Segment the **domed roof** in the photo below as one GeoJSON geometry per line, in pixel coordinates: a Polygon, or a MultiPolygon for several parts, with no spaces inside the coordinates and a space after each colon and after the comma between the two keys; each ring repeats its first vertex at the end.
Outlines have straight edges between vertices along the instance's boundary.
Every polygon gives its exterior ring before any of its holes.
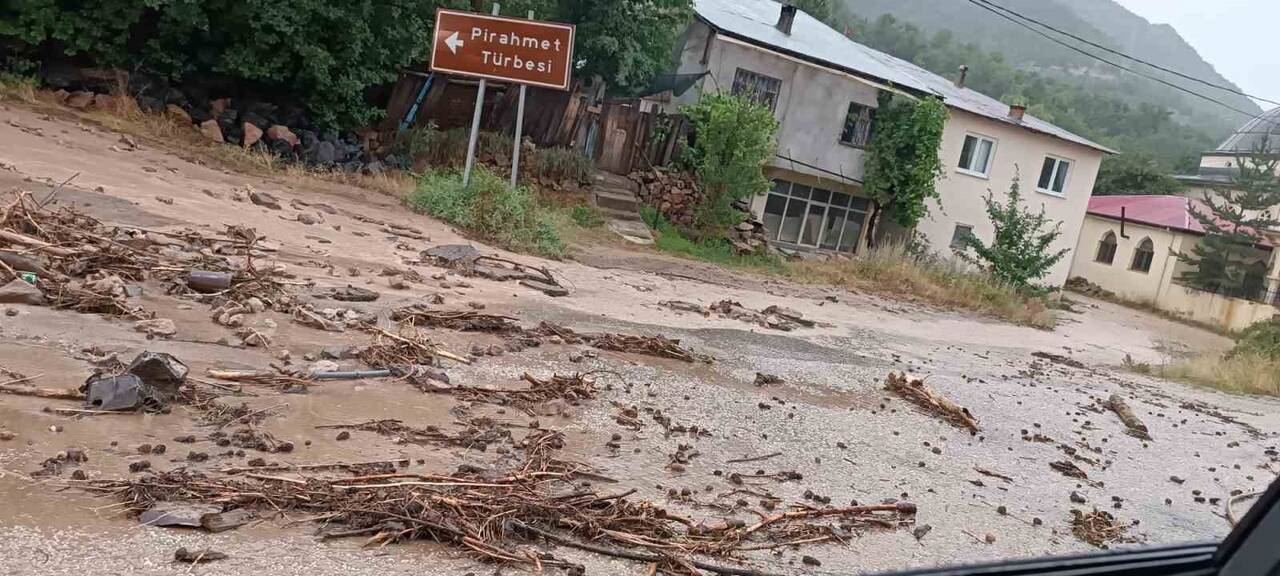
{"type": "Polygon", "coordinates": [[[1280,107],[1275,107],[1250,120],[1238,130],[1219,145],[1215,152],[1222,153],[1241,153],[1246,154],[1256,152],[1264,135],[1270,135],[1268,146],[1270,152],[1280,152],[1280,107]]]}

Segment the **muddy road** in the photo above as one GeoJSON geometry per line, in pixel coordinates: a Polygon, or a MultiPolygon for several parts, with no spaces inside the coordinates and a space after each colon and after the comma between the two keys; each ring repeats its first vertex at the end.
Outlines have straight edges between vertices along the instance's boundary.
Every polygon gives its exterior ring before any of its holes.
{"type": "MultiPolygon", "coordinates": [[[[1101,302],[1084,301],[1051,333],[858,294],[790,285],[617,247],[597,246],[570,262],[545,262],[477,245],[483,252],[547,267],[572,293],[558,299],[515,283],[472,277],[421,260],[422,249],[467,241],[442,223],[410,214],[390,196],[310,179],[272,179],[229,173],[182,159],[154,143],[123,149],[118,135],[71,118],[11,106],[0,109],[0,204],[9,205],[22,190],[43,198],[55,183],[79,174],[48,207],[72,207],[110,225],[217,235],[233,224],[264,234],[269,259],[286,270],[300,301],[324,307],[309,295],[327,288],[361,287],[379,293],[376,301],[340,305],[384,322],[390,311],[409,305],[506,316],[525,328],[547,322],[579,332],[668,337],[713,362],[686,362],[544,337],[537,346],[515,351],[510,335],[427,328],[420,334],[472,363],[442,360],[451,387],[514,390],[528,386],[521,376],[590,374],[593,396],[505,406],[438,390],[426,392],[400,378],[324,381],[298,387],[216,381],[209,370],[274,370],[334,356],[340,369],[366,368],[341,350],[370,345],[370,332],[320,330],[279,309],[249,313],[242,321],[270,338],[266,346],[246,346],[233,328],[213,321],[209,304],[189,295],[171,295],[157,278],[136,283],[128,302],[174,322],[175,335],[148,337],[129,319],[19,304],[0,304],[0,367],[44,388],[77,388],[110,353],[125,363],[142,351],[166,352],[184,361],[203,390],[262,419],[252,426],[208,422],[202,409],[176,402],[168,413],[74,414],[81,402],[0,394],[0,519],[0,571],[9,574],[229,574],[264,570],[274,574],[471,574],[519,573],[528,566],[497,566],[457,547],[421,541],[390,543],[359,536],[323,540],[318,533],[335,529],[310,511],[260,511],[251,524],[224,532],[142,525],[118,495],[87,489],[89,484],[184,470],[221,478],[228,469],[268,467],[285,485],[344,473],[288,469],[288,465],[389,461],[397,474],[440,475],[468,466],[495,472],[510,464],[524,438],[550,429],[564,435],[556,457],[590,470],[578,487],[654,505],[707,526],[735,518],[750,523],[778,512],[910,501],[918,512],[883,524],[832,519],[811,543],[741,551],[715,562],[778,573],[841,574],[1094,550],[1073,531],[1073,512],[1106,511],[1127,528],[1111,547],[1219,540],[1230,530],[1226,505],[1231,493],[1261,491],[1279,474],[1280,401],[1233,396],[1136,375],[1118,368],[1125,357],[1156,364],[1181,350],[1226,349],[1228,340],[1101,302]],[[408,427],[460,433],[479,418],[503,433],[486,447],[414,442],[369,429],[341,430],[329,426],[396,419],[408,427]],[[897,370],[919,376],[930,390],[969,410],[981,429],[972,434],[884,389],[886,377],[897,370]],[[661,303],[676,300],[706,306],[726,298],[754,311],[780,305],[820,324],[783,331],[729,317],[673,309],[661,303]],[[217,431],[247,428],[293,445],[290,452],[219,446],[217,431]],[[1150,441],[1135,437],[1103,402],[1120,395],[1149,430],[1150,441]],[[224,560],[192,566],[171,561],[178,546],[226,553],[224,560]],[[243,199],[246,186],[279,199],[279,210],[243,199]],[[33,475],[61,452],[60,473],[33,475]],[[88,460],[66,461],[77,450],[88,460]]],[[[584,567],[587,574],[646,574],[650,566],[525,537],[517,544],[584,567]]]]}

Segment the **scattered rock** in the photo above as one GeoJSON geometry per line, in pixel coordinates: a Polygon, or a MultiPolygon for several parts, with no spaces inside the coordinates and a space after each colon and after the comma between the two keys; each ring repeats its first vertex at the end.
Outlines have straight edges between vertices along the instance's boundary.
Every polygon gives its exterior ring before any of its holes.
{"type": "Polygon", "coordinates": [[[21,279],[15,279],[0,287],[0,303],[7,304],[22,304],[38,306],[44,304],[44,298],[42,292],[35,286],[21,279]]]}
{"type": "Polygon", "coordinates": [[[402,276],[392,276],[388,278],[388,284],[390,288],[398,290],[403,290],[408,289],[408,285],[402,276]]]}
{"type": "Polygon", "coordinates": [[[174,199],[172,197],[162,196],[157,196],[154,198],[162,204],[171,205],[174,203],[174,199]]]}
{"type": "Polygon", "coordinates": [[[821,562],[817,559],[811,556],[804,555],[801,560],[804,565],[817,567],[821,566],[821,562]]]}
{"type": "Polygon", "coordinates": [[[755,376],[754,384],[758,386],[775,385],[785,383],[782,378],[775,375],[757,372],[755,376]]]}
{"type": "Polygon", "coordinates": [[[263,131],[255,125],[249,122],[244,122],[242,126],[243,134],[242,145],[246,148],[251,147],[263,138],[263,131]]]}
{"type": "Polygon", "coordinates": [[[222,131],[217,121],[217,120],[210,119],[201,123],[199,127],[202,134],[211,141],[218,143],[224,143],[225,141],[222,131]]]}
{"type": "Polygon", "coordinates": [[[265,207],[274,210],[281,210],[282,208],[279,202],[275,197],[268,193],[250,189],[248,193],[249,199],[253,204],[265,207]]]}
{"type": "Polygon", "coordinates": [[[135,331],[145,333],[150,337],[172,337],[177,333],[177,329],[173,320],[165,318],[157,318],[155,319],[137,321],[134,327],[135,331]]]}
{"type": "Polygon", "coordinates": [[[335,439],[337,441],[345,441],[349,439],[350,435],[349,431],[344,430],[338,433],[335,439]]]}
{"type": "Polygon", "coordinates": [[[254,514],[250,511],[245,509],[236,509],[216,514],[206,514],[201,517],[201,526],[210,532],[214,533],[218,533],[237,528],[246,524],[254,518],[254,514]]]}
{"type": "Polygon", "coordinates": [[[269,140],[276,141],[285,141],[292,147],[297,147],[300,143],[300,138],[291,131],[288,127],[281,125],[273,125],[268,128],[266,132],[266,136],[269,140]]]}
{"type": "Polygon", "coordinates": [[[208,549],[190,550],[184,546],[175,551],[174,556],[174,561],[194,564],[219,560],[228,558],[227,554],[208,549]]]}
{"type": "Polygon", "coordinates": [[[1075,491],[1072,491],[1069,496],[1069,500],[1073,503],[1078,504],[1084,504],[1086,501],[1085,497],[1075,491]]]}
{"type": "Polygon", "coordinates": [[[93,104],[95,97],[95,93],[86,91],[78,91],[68,95],[65,104],[70,107],[81,110],[86,110],[93,104]]]}
{"type": "Polygon", "coordinates": [[[11,441],[17,437],[16,433],[6,430],[0,430],[0,441],[11,441]]]}
{"type": "Polygon", "coordinates": [[[165,109],[165,113],[176,120],[188,124],[194,123],[191,117],[183,108],[175,104],[168,104],[165,109]]]}
{"type": "Polygon", "coordinates": [[[305,225],[312,225],[320,223],[322,220],[315,214],[307,212],[299,212],[296,217],[297,221],[305,225]]]}

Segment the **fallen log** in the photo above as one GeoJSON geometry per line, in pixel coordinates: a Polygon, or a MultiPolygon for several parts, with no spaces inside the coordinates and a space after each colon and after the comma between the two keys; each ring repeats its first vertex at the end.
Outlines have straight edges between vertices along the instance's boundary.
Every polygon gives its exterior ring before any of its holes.
{"type": "Polygon", "coordinates": [[[56,246],[45,241],[34,238],[6,230],[0,230],[0,239],[6,240],[12,243],[30,247],[56,256],[65,257],[76,256],[79,251],[56,246]]]}
{"type": "Polygon", "coordinates": [[[950,423],[954,426],[966,429],[976,435],[980,428],[977,421],[968,410],[926,387],[922,380],[913,378],[902,372],[894,372],[889,375],[886,382],[885,389],[894,392],[924,410],[950,423]]]}
{"type": "Polygon", "coordinates": [[[1144,440],[1152,440],[1148,428],[1133,412],[1122,397],[1117,394],[1113,394],[1106,403],[1106,407],[1116,413],[1126,426],[1128,434],[1137,438],[1144,440]]]}
{"type": "MultiPolygon", "coordinates": [[[[58,399],[83,401],[86,398],[84,394],[75,389],[55,389],[31,387],[5,383],[0,385],[0,393],[28,396],[51,399],[58,399]]],[[[16,381],[23,381],[23,378],[16,381]]]]}

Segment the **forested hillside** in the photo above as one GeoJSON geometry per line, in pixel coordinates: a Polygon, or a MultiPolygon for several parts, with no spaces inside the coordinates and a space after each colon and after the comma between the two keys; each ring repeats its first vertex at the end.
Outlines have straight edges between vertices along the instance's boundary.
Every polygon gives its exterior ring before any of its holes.
{"type": "MultiPolygon", "coordinates": [[[[950,77],[962,63],[969,67],[967,85],[1005,101],[1024,100],[1035,114],[1126,153],[1154,158],[1165,171],[1193,167],[1199,153],[1210,148],[1246,120],[1247,116],[1107,65],[1056,44],[964,0],[815,0],[806,3],[834,26],[844,29],[853,39],[950,77]]],[[[1151,24],[1110,0],[998,0],[998,4],[1098,43],[1211,82],[1232,86],[1169,26],[1151,24]]],[[[1135,64],[1144,71],[1205,94],[1253,115],[1261,111],[1253,101],[1135,64]]]]}

